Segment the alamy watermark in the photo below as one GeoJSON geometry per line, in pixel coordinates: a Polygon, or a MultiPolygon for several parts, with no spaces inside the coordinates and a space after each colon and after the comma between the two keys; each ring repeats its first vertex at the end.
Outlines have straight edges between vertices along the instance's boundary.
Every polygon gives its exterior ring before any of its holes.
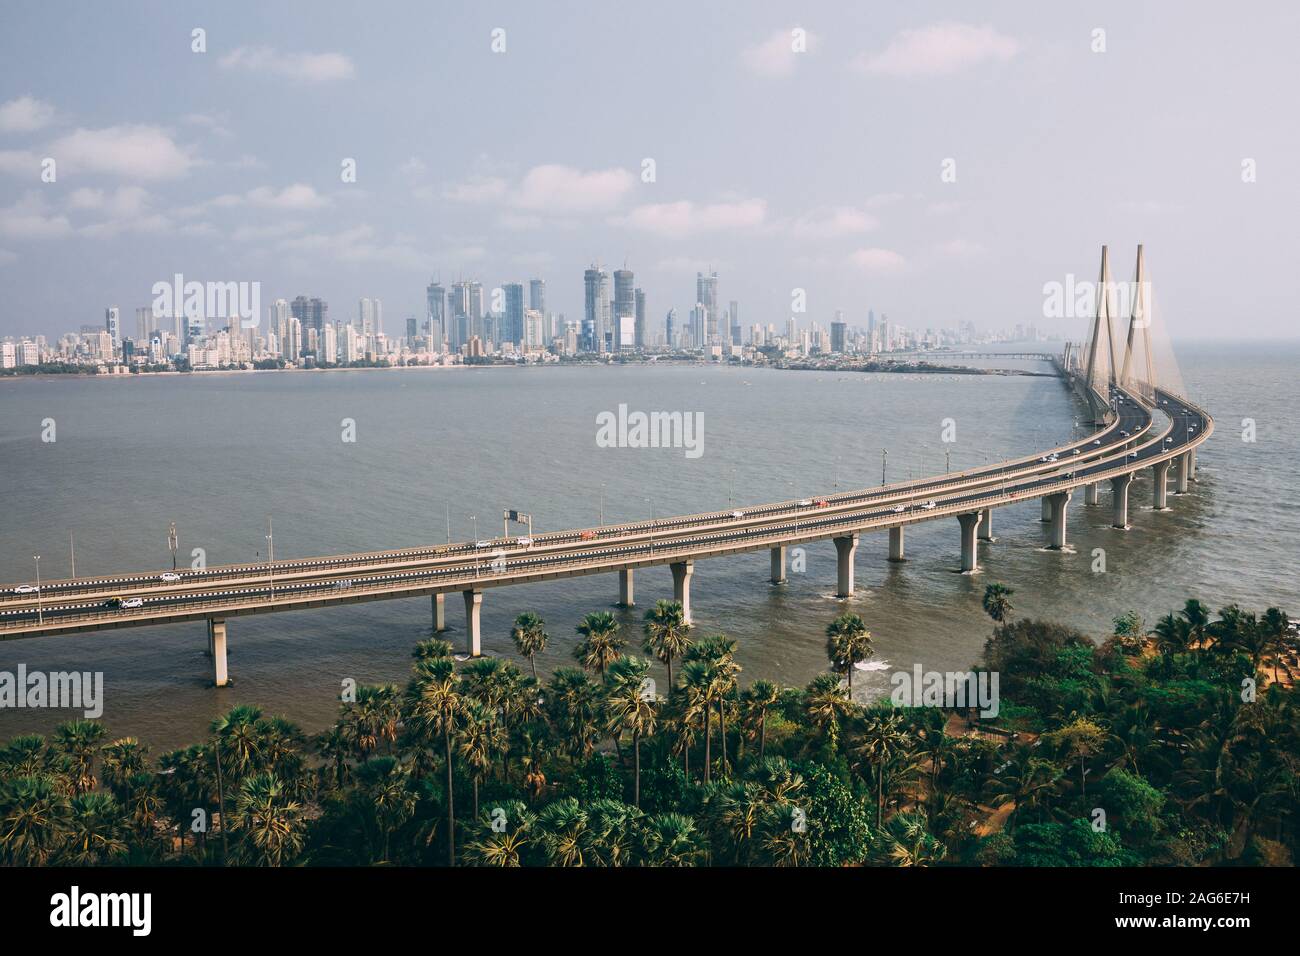
{"type": "Polygon", "coordinates": [[[685,448],[685,458],[696,459],[703,455],[703,412],[629,411],[625,403],[618,406],[617,412],[603,411],[596,416],[596,445],[601,448],[685,448]]]}
{"type": "Polygon", "coordinates": [[[103,714],[103,672],[57,672],[28,671],[25,664],[19,663],[16,672],[0,671],[0,709],[19,708],[82,709],[85,719],[97,719],[103,714]]]}
{"type": "Polygon", "coordinates": [[[160,281],[153,284],[151,291],[154,297],[152,309],[155,318],[178,318],[183,316],[189,320],[226,319],[239,318],[241,328],[250,329],[259,326],[261,311],[260,281],[201,282],[185,280],[183,274],[175,273],[171,283],[160,281]]]}
{"type": "Polygon", "coordinates": [[[897,707],[938,707],[959,709],[978,707],[981,718],[997,718],[999,711],[999,673],[984,671],[945,672],[925,671],[920,663],[915,663],[912,671],[898,671],[892,674],[890,680],[892,686],[891,701],[897,707]]]}
{"type": "Polygon", "coordinates": [[[1133,281],[1111,281],[1103,283],[1079,278],[1071,273],[1066,275],[1064,283],[1055,280],[1044,283],[1042,291],[1044,297],[1043,316],[1049,319],[1088,319],[1096,316],[1098,303],[1104,289],[1106,301],[1112,306],[1111,316],[1127,316],[1136,314],[1137,327],[1144,327],[1150,318],[1145,312],[1151,304],[1151,283],[1145,280],[1140,284],[1133,281]]]}

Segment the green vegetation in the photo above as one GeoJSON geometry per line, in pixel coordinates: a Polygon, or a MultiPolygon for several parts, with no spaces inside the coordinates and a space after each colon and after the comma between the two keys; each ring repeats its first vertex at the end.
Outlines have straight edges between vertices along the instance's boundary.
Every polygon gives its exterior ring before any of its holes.
{"type": "Polygon", "coordinates": [[[441,639],[418,643],[407,686],[359,686],[333,726],[310,739],[290,722],[241,705],[214,721],[206,740],[155,757],[135,738],[111,739],[102,723],[75,719],[48,736],[20,736],[0,747],[0,863],[23,866],[88,864],[609,866],[788,865],[818,866],[1291,864],[1300,846],[1294,812],[1300,796],[1300,717],[1291,681],[1298,645],[1285,614],[1271,608],[1260,617],[1229,605],[1213,616],[1196,600],[1160,619],[1149,635],[1136,613],[1117,619],[1115,633],[1099,645],[1066,625],[1011,617],[1010,590],[993,584],[983,602],[995,625],[981,665],[1000,674],[999,718],[973,721],[962,711],[853,703],[844,679],[873,652],[865,621],[843,614],[825,627],[830,670],[799,689],[758,680],[742,687],[736,642],[722,635],[695,636],[671,602],[659,602],[644,618],[644,650],[673,674],[666,687],[654,686],[648,661],[627,653],[618,618],[604,612],[587,615],[579,627],[576,661],[540,682],[533,666],[549,649],[544,620],[531,612],[517,617],[512,633],[525,666],[492,657],[457,663],[441,639]]]}

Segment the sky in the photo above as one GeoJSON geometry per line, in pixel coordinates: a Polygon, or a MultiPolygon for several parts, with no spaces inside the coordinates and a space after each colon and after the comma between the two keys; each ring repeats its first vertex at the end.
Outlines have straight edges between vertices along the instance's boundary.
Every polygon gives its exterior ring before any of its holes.
{"type": "Polygon", "coordinates": [[[581,318],[584,269],[593,261],[634,270],[655,329],[670,306],[682,316],[694,304],[696,271],[718,271],[720,300],[741,302],[742,323],[785,326],[796,289],[805,290],[807,312],[794,317],[827,325],[837,309],[862,326],[869,308],[911,328],[1035,324],[1052,334],[1079,335],[1082,320],[1044,317],[1044,284],[1095,278],[1101,244],[1107,242],[1116,278],[1129,278],[1138,242],[1170,337],[1289,337],[1298,334],[1291,289],[1297,264],[1300,5],[1277,3],[700,3],[354,3],[10,2],[0,15],[0,335],[53,335],[103,321],[105,306],[120,306],[128,335],[157,281],[260,282],[262,304],[302,294],[326,298],[333,318],[354,318],[360,296],[382,298],[386,332],[402,334],[406,315],[423,316],[425,284],[465,276],[493,286],[546,278],[549,310],[581,318]]]}

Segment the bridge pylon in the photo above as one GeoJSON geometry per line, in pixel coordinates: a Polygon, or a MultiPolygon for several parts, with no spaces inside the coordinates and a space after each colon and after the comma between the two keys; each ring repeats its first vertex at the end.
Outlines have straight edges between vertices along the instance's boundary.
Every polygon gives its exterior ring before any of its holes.
{"type": "Polygon", "coordinates": [[[1102,250],[1099,285],[1096,297],[1096,311],[1088,341],[1088,349],[1085,372],[1085,382],[1089,401],[1096,423],[1103,423],[1110,412],[1109,399],[1109,387],[1116,382],[1116,361],[1114,335],[1112,324],[1113,306],[1107,245],[1103,245],[1102,250]],[[1103,337],[1105,341],[1105,351],[1101,350],[1103,337]]]}
{"type": "Polygon", "coordinates": [[[1150,334],[1151,316],[1151,304],[1148,298],[1148,285],[1145,273],[1143,244],[1137,246],[1137,256],[1134,291],[1131,297],[1131,311],[1122,366],[1119,381],[1122,386],[1130,388],[1140,385],[1140,391],[1153,401],[1156,383],[1150,334]],[[1139,328],[1142,334],[1142,348],[1145,360],[1145,381],[1140,383],[1134,382],[1133,359],[1139,328]]]}

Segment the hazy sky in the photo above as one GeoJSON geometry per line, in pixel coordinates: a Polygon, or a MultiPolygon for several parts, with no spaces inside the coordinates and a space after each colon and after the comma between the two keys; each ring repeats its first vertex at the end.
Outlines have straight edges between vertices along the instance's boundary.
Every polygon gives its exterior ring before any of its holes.
{"type": "Polygon", "coordinates": [[[180,272],[193,281],[261,281],[263,302],[304,293],[328,299],[332,317],[354,318],[359,296],[383,297],[387,332],[401,334],[407,314],[421,314],[429,278],[477,277],[487,287],[543,276],[551,310],[581,317],[583,268],[592,260],[633,269],[657,329],[667,308],[693,305],[696,269],[717,269],[720,299],[741,301],[744,324],[787,320],[793,288],[807,289],[808,317],[825,324],[837,308],[861,324],[869,306],[910,327],[1044,321],[1043,283],[1095,276],[1100,244],[1110,242],[1117,276],[1129,277],[1136,242],[1144,242],[1161,316],[1173,335],[1294,336],[1300,188],[1298,5],[1286,3],[662,3],[41,3],[4,3],[0,32],[0,335],[53,334],[101,321],[105,305],[120,305],[128,334],[154,283],[180,272]],[[41,182],[41,159],[56,160],[56,182],[41,182]],[[206,52],[192,52],[192,29],[206,29],[206,52]],[[341,181],[342,161],[356,160],[356,183],[341,181]],[[806,52],[792,53],[795,27],[806,32],[806,52]],[[1243,182],[1243,160],[1254,160],[1257,182],[1243,182]],[[504,29],[505,52],[493,52],[493,29],[504,29]],[[643,182],[644,159],[655,160],[655,182],[643,182]],[[956,182],[941,181],[947,159],[955,162],[956,182]]]}

